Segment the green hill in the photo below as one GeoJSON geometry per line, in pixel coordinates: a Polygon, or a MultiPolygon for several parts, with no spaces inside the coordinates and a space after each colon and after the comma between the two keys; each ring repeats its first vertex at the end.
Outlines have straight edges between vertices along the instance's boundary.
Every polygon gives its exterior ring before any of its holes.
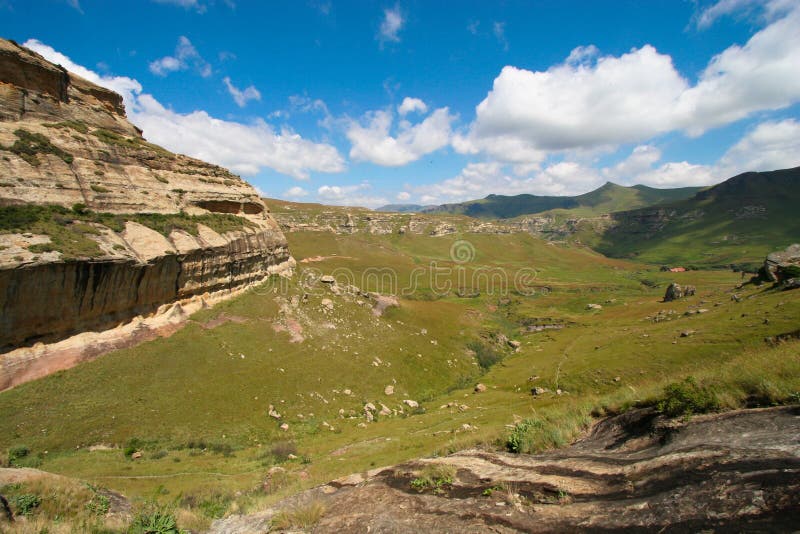
{"type": "Polygon", "coordinates": [[[634,257],[651,263],[682,263],[710,265],[727,265],[733,263],[758,263],[768,253],[800,240],[800,219],[797,215],[797,208],[800,203],[800,167],[786,170],[743,173],[713,187],[699,192],[691,198],[658,206],[612,213],[616,225],[590,244],[602,253],[617,257],[634,257]]]}
{"type": "Polygon", "coordinates": [[[511,218],[523,215],[535,214],[553,210],[569,210],[573,216],[590,216],[648,206],[685,199],[697,193],[701,188],[693,187],[670,189],[658,189],[642,185],[627,187],[608,182],[596,190],[577,196],[541,196],[526,194],[512,196],[490,195],[483,199],[451,204],[446,204],[432,208],[424,209],[425,213],[445,213],[462,214],[478,218],[511,218]]]}

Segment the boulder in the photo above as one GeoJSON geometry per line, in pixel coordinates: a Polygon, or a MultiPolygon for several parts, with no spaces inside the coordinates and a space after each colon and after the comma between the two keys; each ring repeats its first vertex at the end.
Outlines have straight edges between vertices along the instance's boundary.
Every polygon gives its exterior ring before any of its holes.
{"type": "Polygon", "coordinates": [[[393,395],[394,393],[394,386],[390,385],[387,385],[384,390],[384,394],[387,395],[393,395]]]}
{"type": "Polygon", "coordinates": [[[587,311],[588,310],[600,310],[603,308],[602,305],[593,303],[591,303],[586,306],[587,311]]]}
{"type": "Polygon", "coordinates": [[[402,401],[405,404],[409,407],[413,409],[414,408],[418,408],[420,404],[416,401],[408,399],[406,399],[402,401]]]}
{"type": "Polygon", "coordinates": [[[663,300],[665,302],[669,302],[680,299],[684,296],[683,290],[679,284],[672,282],[668,287],[665,293],[663,300]]]}
{"type": "Polygon", "coordinates": [[[760,279],[772,282],[778,282],[782,281],[781,276],[785,276],[782,272],[792,265],[800,267],[800,244],[792,244],[783,251],[771,253],[767,256],[763,265],[759,272],[760,279]]]}
{"type": "Polygon", "coordinates": [[[548,391],[544,388],[540,387],[535,387],[531,389],[531,394],[535,396],[538,396],[543,394],[547,392],[548,391]]]}
{"type": "Polygon", "coordinates": [[[331,275],[324,275],[318,280],[323,283],[329,284],[333,284],[336,282],[335,278],[331,275]]]}
{"type": "Polygon", "coordinates": [[[480,393],[486,391],[487,388],[484,384],[480,383],[475,386],[474,391],[476,393],[480,393]]]}
{"type": "Polygon", "coordinates": [[[687,285],[684,290],[684,297],[693,296],[696,294],[696,287],[692,285],[687,285]]]}

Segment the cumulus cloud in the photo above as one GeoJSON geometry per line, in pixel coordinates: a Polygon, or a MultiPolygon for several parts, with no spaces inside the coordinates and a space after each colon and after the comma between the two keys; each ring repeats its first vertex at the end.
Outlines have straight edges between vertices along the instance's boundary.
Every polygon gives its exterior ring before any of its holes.
{"type": "Polygon", "coordinates": [[[299,179],[307,179],[311,171],[326,172],[342,172],[345,168],[345,161],[333,145],[312,142],[286,128],[278,132],[261,119],[251,124],[246,124],[218,119],[201,110],[186,114],[177,113],[165,107],[151,95],[142,92],[142,87],[138,81],[125,77],[102,76],[73,62],[66,56],[35,40],[30,40],[23,44],[39,53],[47,59],[86,79],[122,94],[130,121],[143,129],[146,138],[170,150],[202,159],[228,168],[241,174],[254,175],[264,168],[269,168],[299,179]]]}
{"type": "Polygon", "coordinates": [[[384,16],[379,29],[378,39],[382,45],[387,42],[399,42],[400,40],[399,33],[405,23],[405,21],[398,4],[393,8],[388,8],[384,10],[384,16]]]}
{"type": "Polygon", "coordinates": [[[640,145],[635,147],[630,155],[625,159],[611,167],[604,168],[602,172],[609,180],[616,181],[623,183],[630,183],[631,180],[645,172],[650,171],[653,165],[661,159],[661,151],[656,147],[652,145],[640,145]]]}
{"type": "Polygon", "coordinates": [[[758,125],[728,150],[721,158],[717,165],[722,176],[729,176],[748,171],[766,171],[800,166],[800,122],[794,119],[787,119],[780,121],[768,121],[758,125]]]}
{"type": "Polygon", "coordinates": [[[470,163],[456,176],[438,183],[415,187],[414,192],[421,196],[422,203],[457,202],[485,197],[489,194],[503,194],[512,195],[525,193],[544,195],[563,195],[578,194],[595,188],[602,184],[603,179],[596,170],[574,162],[561,162],[555,163],[529,175],[521,177],[513,173],[508,173],[506,164],[496,162],[486,162],[470,163]]]}
{"type": "Polygon", "coordinates": [[[628,158],[613,167],[603,169],[603,174],[611,179],[617,179],[626,184],[642,184],[658,187],[704,186],[713,184],[744,172],[753,171],[766,171],[800,166],[800,123],[793,118],[780,121],[766,121],[759,124],[728,149],[716,163],[709,165],[694,164],[686,161],[676,162],[668,162],[654,168],[653,165],[659,161],[661,155],[658,149],[648,145],[636,147],[628,158]]]}
{"type": "Polygon", "coordinates": [[[459,152],[469,154],[484,153],[497,160],[515,163],[543,162],[548,155],[578,150],[612,149],[623,143],[641,143],[663,133],[679,130],[694,136],[713,128],[745,118],[759,111],[781,109],[800,100],[800,31],[800,7],[796,7],[755,34],[742,46],[734,45],[712,58],[694,86],[676,70],[671,58],[648,44],[619,56],[604,56],[592,45],[576,48],[563,63],[544,71],[533,71],[507,66],[502,69],[486,98],[476,107],[476,117],[469,130],[454,137],[453,146],[459,152]]]}
{"type": "Polygon", "coordinates": [[[347,127],[346,135],[352,145],[349,157],[359,161],[367,161],[384,166],[401,166],[417,160],[423,156],[450,144],[451,126],[456,117],[449,113],[449,109],[446,107],[437,109],[421,122],[413,125],[404,119],[400,121],[397,128],[398,132],[395,136],[391,135],[394,117],[390,110],[369,111],[360,121],[350,121],[347,127]]]}
{"type": "Polygon", "coordinates": [[[164,77],[173,72],[192,68],[203,77],[209,77],[212,73],[211,65],[202,57],[187,37],[180,36],[173,56],[165,56],[150,63],[148,68],[153,74],[164,77]]]}
{"type": "Polygon", "coordinates": [[[342,186],[336,185],[331,186],[325,185],[318,188],[317,193],[318,199],[324,203],[336,205],[376,207],[390,203],[387,199],[383,197],[369,195],[367,191],[371,190],[371,185],[367,182],[363,182],[359,184],[342,186]]]}
{"type": "Polygon", "coordinates": [[[229,77],[225,77],[223,81],[229,93],[239,107],[245,107],[248,101],[252,100],[261,101],[261,93],[252,85],[242,90],[233,85],[229,77]]]}
{"type": "Polygon", "coordinates": [[[303,188],[298,186],[294,186],[283,193],[283,196],[290,198],[299,198],[307,196],[310,193],[303,188]]]}
{"type": "Polygon", "coordinates": [[[409,113],[414,112],[426,113],[428,108],[424,101],[417,98],[405,97],[402,102],[398,109],[398,113],[403,116],[409,113]]]}
{"type": "Polygon", "coordinates": [[[407,192],[403,191],[404,192],[401,192],[396,195],[396,199],[400,201],[407,201],[411,198],[411,194],[407,192]]]}

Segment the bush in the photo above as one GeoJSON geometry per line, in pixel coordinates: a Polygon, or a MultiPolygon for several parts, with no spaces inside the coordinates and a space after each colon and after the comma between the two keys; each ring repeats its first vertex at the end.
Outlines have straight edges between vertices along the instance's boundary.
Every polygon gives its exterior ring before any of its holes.
{"type": "Polygon", "coordinates": [[[445,464],[433,464],[425,467],[417,478],[413,479],[410,483],[411,488],[421,493],[429,488],[436,494],[442,493],[444,487],[453,485],[456,473],[456,467],[445,464]]]}
{"type": "Polygon", "coordinates": [[[9,464],[12,465],[17,461],[27,457],[30,453],[30,449],[24,445],[20,445],[9,448],[7,455],[9,464]]]}
{"type": "Polygon", "coordinates": [[[481,341],[474,341],[467,344],[467,348],[475,353],[476,359],[481,368],[488,369],[502,359],[503,355],[493,347],[481,341]]]}
{"type": "Polygon", "coordinates": [[[148,501],[137,513],[128,531],[131,534],[181,534],[181,530],[178,527],[176,518],[174,514],[172,506],[160,505],[156,502],[148,501]]]}
{"type": "Polygon", "coordinates": [[[720,403],[715,392],[707,387],[701,386],[690,376],[682,381],[670,384],[665,387],[663,398],[656,403],[656,407],[659,412],[669,417],[684,417],[719,410],[720,403]]]}
{"type": "Polygon", "coordinates": [[[16,154],[33,166],[39,166],[41,163],[36,154],[44,153],[48,153],[56,155],[66,163],[70,165],[73,161],[73,156],[65,151],[53,145],[47,137],[41,134],[32,132],[22,129],[17,129],[14,133],[18,138],[8,150],[16,154]]]}
{"type": "Polygon", "coordinates": [[[143,440],[133,437],[128,440],[123,450],[124,456],[129,458],[136,452],[144,448],[145,444],[143,440]]]}
{"type": "Polygon", "coordinates": [[[30,494],[22,494],[11,497],[10,503],[16,514],[24,516],[29,515],[37,508],[41,505],[41,499],[38,495],[30,494]]]}

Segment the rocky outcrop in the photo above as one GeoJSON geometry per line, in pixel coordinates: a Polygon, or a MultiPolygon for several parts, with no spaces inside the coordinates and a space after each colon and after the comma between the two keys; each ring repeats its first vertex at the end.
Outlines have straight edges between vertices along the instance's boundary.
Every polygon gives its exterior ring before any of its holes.
{"type": "Polygon", "coordinates": [[[301,511],[314,504],[324,510],[314,532],[377,532],[416,533],[423,524],[425,532],[601,532],[794,531],[800,499],[800,446],[797,441],[800,425],[797,407],[741,411],[693,418],[689,423],[665,420],[650,410],[639,410],[601,421],[585,439],[565,449],[537,455],[518,455],[470,449],[444,457],[416,461],[346,477],[281,501],[263,512],[247,516],[233,516],[213,522],[211,533],[226,534],[267,531],[272,518],[282,510],[301,511]]]}
{"type": "MultiPolygon", "coordinates": [[[[241,178],[220,167],[170,152],[146,141],[136,127],[127,120],[120,95],[86,81],[11,41],[0,40],[0,207],[3,216],[0,227],[0,352],[21,351],[0,356],[0,389],[15,382],[15,377],[31,366],[43,349],[35,343],[52,343],[85,331],[101,331],[169,309],[176,302],[188,309],[194,301],[207,303],[260,282],[272,274],[289,273],[294,264],[284,235],[255,190],[241,178]]],[[[84,354],[96,353],[89,346],[84,354]]]]}
{"type": "Polygon", "coordinates": [[[767,256],[763,265],[759,273],[763,280],[773,282],[783,282],[791,278],[797,277],[800,272],[800,244],[792,244],[783,251],[771,253],[767,256]]]}

